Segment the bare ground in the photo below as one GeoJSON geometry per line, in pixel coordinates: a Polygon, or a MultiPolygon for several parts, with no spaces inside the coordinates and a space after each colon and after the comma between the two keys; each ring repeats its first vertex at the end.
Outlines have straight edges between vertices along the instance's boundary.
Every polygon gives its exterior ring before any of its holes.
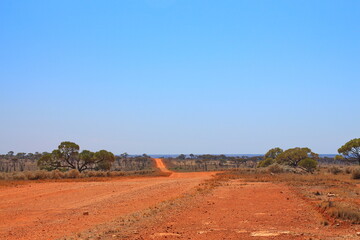
{"type": "Polygon", "coordinates": [[[359,226],[322,226],[323,217],[315,208],[284,184],[252,182],[246,182],[242,180],[234,180],[222,183],[203,194],[197,194],[190,198],[183,197],[190,192],[198,192],[197,188],[207,180],[211,181],[213,173],[172,173],[166,169],[161,160],[156,159],[156,163],[161,170],[170,174],[170,177],[149,177],[129,179],[113,179],[101,182],[59,182],[31,183],[13,187],[4,187],[0,189],[0,239],[12,240],[19,239],[56,239],[71,235],[73,239],[205,239],[314,239],[359,239],[356,233],[360,231],[359,226]],[[141,216],[151,216],[143,219],[139,218],[137,223],[119,224],[119,218],[139,212],[145,212],[141,216]],[[162,204],[162,210],[150,215],[148,209],[161,208],[162,204]],[[105,231],[94,237],[93,231],[105,231]],[[184,199],[178,207],[176,199],[184,199]],[[120,232],[130,232],[126,236],[120,232]],[[75,234],[80,232],[89,234],[75,234]],[[117,231],[108,230],[113,228],[117,231]]]}
{"type": "Polygon", "coordinates": [[[138,240],[143,239],[202,239],[206,240],[231,239],[326,239],[332,240],[339,239],[359,239],[360,237],[357,233],[360,228],[355,226],[325,226],[321,223],[326,220],[310,204],[300,198],[288,187],[282,184],[251,182],[246,183],[241,180],[233,180],[217,188],[200,201],[193,201],[186,210],[174,213],[159,221],[149,226],[144,226],[144,229],[130,239],[138,240]]]}

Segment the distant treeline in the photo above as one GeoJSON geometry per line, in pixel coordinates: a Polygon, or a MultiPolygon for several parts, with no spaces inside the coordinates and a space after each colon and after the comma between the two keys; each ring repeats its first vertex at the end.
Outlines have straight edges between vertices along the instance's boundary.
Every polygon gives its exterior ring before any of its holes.
{"type": "Polygon", "coordinates": [[[110,152],[103,150],[96,152],[92,152],[87,150],[79,151],[80,148],[74,143],[68,142],[64,142],[59,145],[59,148],[54,150],[52,153],[46,152],[25,153],[23,152],[15,153],[11,150],[6,154],[0,154],[0,172],[17,172],[42,170],[46,170],[50,171],[54,170],[67,171],[73,169],[77,170],[80,172],[89,170],[94,171],[132,171],[147,170],[153,168],[154,164],[150,156],[145,154],[136,156],[130,156],[126,153],[119,155],[114,155],[110,152]]]}

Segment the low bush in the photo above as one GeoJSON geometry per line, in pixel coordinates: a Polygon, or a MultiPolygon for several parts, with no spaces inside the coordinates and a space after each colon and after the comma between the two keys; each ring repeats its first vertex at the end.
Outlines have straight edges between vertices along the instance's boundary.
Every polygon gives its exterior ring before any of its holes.
{"type": "Polygon", "coordinates": [[[351,178],[354,179],[360,179],[360,167],[356,167],[358,168],[354,168],[352,171],[352,173],[351,178]]]}
{"type": "Polygon", "coordinates": [[[25,174],[21,172],[17,172],[12,175],[12,179],[17,180],[27,180],[27,178],[25,174]]]}
{"type": "Polygon", "coordinates": [[[74,169],[71,170],[66,172],[66,178],[80,178],[80,172],[78,170],[74,169]]]}
{"type": "Polygon", "coordinates": [[[65,173],[60,171],[61,170],[54,170],[50,172],[51,178],[54,179],[60,179],[65,178],[66,173],[65,175],[65,173]]]}
{"type": "Polygon", "coordinates": [[[49,172],[42,170],[38,170],[40,171],[28,172],[24,173],[26,174],[28,179],[30,180],[34,180],[49,179],[50,177],[50,176],[49,172]]]}
{"type": "Polygon", "coordinates": [[[257,166],[260,167],[267,167],[275,163],[275,160],[271,158],[267,158],[267,159],[260,161],[257,166]]]}
{"type": "Polygon", "coordinates": [[[360,212],[357,208],[353,207],[341,202],[337,202],[337,203],[330,201],[321,204],[320,207],[325,210],[325,212],[329,214],[332,217],[344,220],[352,221],[350,222],[354,223],[360,223],[360,212]]]}
{"type": "Polygon", "coordinates": [[[346,167],[345,170],[346,175],[347,174],[351,174],[353,170],[354,169],[350,167],[346,167]]]}
{"type": "Polygon", "coordinates": [[[6,180],[7,179],[7,175],[4,173],[0,173],[0,180],[6,180]]]}
{"type": "Polygon", "coordinates": [[[310,158],[306,158],[306,159],[301,160],[298,165],[299,166],[303,168],[308,172],[313,173],[316,169],[318,164],[316,160],[310,158]]]}
{"type": "Polygon", "coordinates": [[[105,177],[116,177],[125,176],[146,175],[150,175],[161,176],[161,174],[152,169],[147,170],[133,171],[129,171],[125,172],[121,171],[85,171],[80,173],[78,170],[73,169],[65,172],[58,170],[49,171],[43,170],[34,171],[16,172],[8,173],[0,172],[0,180],[31,180],[54,179],[63,179],[72,178],[105,177]]]}
{"type": "Polygon", "coordinates": [[[343,171],[341,168],[340,168],[336,166],[331,166],[333,167],[328,168],[328,172],[333,174],[336,175],[344,172],[343,171]]]}
{"type": "Polygon", "coordinates": [[[286,171],[284,167],[282,165],[278,164],[274,163],[276,164],[271,164],[273,165],[268,166],[267,171],[271,173],[284,173],[286,171]]]}
{"type": "Polygon", "coordinates": [[[28,171],[23,173],[26,175],[26,176],[28,180],[35,180],[35,176],[34,172],[28,171]]]}

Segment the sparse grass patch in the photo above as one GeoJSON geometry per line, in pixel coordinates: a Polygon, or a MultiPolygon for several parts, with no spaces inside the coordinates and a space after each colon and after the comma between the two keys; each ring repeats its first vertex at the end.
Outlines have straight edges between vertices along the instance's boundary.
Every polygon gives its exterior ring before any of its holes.
{"type": "Polygon", "coordinates": [[[148,177],[155,176],[168,176],[172,173],[166,173],[160,172],[154,169],[135,171],[100,171],[88,171],[80,172],[74,169],[65,172],[58,170],[48,171],[42,170],[32,171],[18,172],[6,173],[0,172],[0,180],[2,181],[39,180],[59,180],[64,179],[62,180],[71,179],[73,180],[78,179],[84,179],[84,181],[88,181],[91,178],[97,178],[97,179],[101,178],[124,177],[129,177],[150,176],[148,177]]]}
{"type": "MultiPolygon", "coordinates": [[[[284,172],[280,174],[270,174],[270,171],[264,171],[264,169],[257,169],[250,173],[246,171],[235,171],[237,170],[219,173],[223,178],[232,179],[242,179],[249,182],[267,182],[284,183],[291,187],[298,194],[307,201],[314,205],[314,209],[319,206],[319,211],[324,214],[328,218],[332,218],[334,222],[335,220],[348,221],[352,223],[360,224],[360,212],[359,205],[354,200],[360,198],[360,190],[357,185],[359,181],[349,178],[349,175],[343,174],[329,174],[328,168],[322,168],[314,174],[284,172]]],[[[360,175],[360,168],[354,168],[352,172],[360,175]]]]}
{"type": "Polygon", "coordinates": [[[360,210],[357,208],[343,202],[338,202],[328,201],[326,202],[322,202],[319,207],[327,214],[332,217],[335,218],[345,220],[355,224],[359,224],[360,222],[360,210]]]}

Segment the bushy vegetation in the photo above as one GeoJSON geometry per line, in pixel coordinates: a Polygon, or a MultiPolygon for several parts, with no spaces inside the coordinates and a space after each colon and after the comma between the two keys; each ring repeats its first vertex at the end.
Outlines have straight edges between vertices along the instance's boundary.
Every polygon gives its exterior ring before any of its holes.
{"type": "Polygon", "coordinates": [[[60,144],[56,150],[51,153],[43,155],[38,161],[37,163],[40,169],[49,170],[70,170],[72,169],[81,172],[88,169],[95,170],[110,170],[112,164],[115,160],[114,154],[105,150],[101,150],[94,153],[88,150],[84,150],[80,152],[80,147],[76,143],[65,141],[60,144]]]}
{"type": "MultiPolygon", "coordinates": [[[[277,148],[270,149],[264,156],[264,160],[260,161],[257,166],[261,168],[280,169],[280,165],[287,166],[295,168],[302,168],[308,172],[313,173],[316,169],[318,165],[317,158],[318,160],[318,154],[314,153],[308,148],[294,148],[284,151],[280,148],[276,147],[277,148]]],[[[275,172],[268,169],[270,172],[275,173],[275,172]]],[[[280,170],[277,172],[281,172],[280,170]]]]}
{"type": "Polygon", "coordinates": [[[245,156],[237,156],[215,155],[206,154],[202,155],[197,155],[191,154],[187,156],[182,154],[175,158],[166,158],[165,160],[167,167],[175,171],[213,171],[226,170],[236,168],[247,167],[251,167],[249,168],[255,167],[257,163],[262,157],[260,156],[249,157],[245,156]]]}
{"type": "Polygon", "coordinates": [[[19,172],[43,170],[51,171],[56,170],[63,172],[74,169],[80,172],[87,171],[131,171],[148,170],[154,167],[153,161],[151,157],[145,154],[138,156],[130,156],[126,153],[116,156],[110,152],[103,150],[96,152],[92,152],[88,150],[84,150],[80,152],[80,147],[76,144],[72,142],[62,142],[57,149],[50,153],[46,152],[41,153],[37,152],[35,154],[29,153],[15,153],[11,151],[6,154],[0,155],[0,172],[19,172]]]}
{"type": "Polygon", "coordinates": [[[354,224],[359,224],[360,222],[360,212],[357,208],[343,202],[341,202],[328,201],[320,204],[321,209],[327,214],[334,218],[341,219],[347,221],[349,221],[354,224]]]}
{"type": "Polygon", "coordinates": [[[306,158],[306,159],[301,160],[298,165],[303,168],[307,170],[306,171],[313,173],[316,169],[318,164],[316,160],[310,158],[306,158]]]}
{"type": "Polygon", "coordinates": [[[36,164],[36,160],[40,158],[42,155],[47,154],[46,152],[42,153],[37,152],[33,153],[28,153],[20,152],[16,154],[12,151],[10,151],[6,154],[4,154],[0,155],[0,172],[4,172],[25,171],[29,171],[36,170],[37,168],[36,164]]]}
{"type": "Polygon", "coordinates": [[[124,172],[118,171],[85,171],[80,173],[77,169],[74,169],[64,172],[57,170],[48,171],[44,170],[32,171],[18,172],[4,173],[0,173],[0,180],[33,180],[56,179],[74,179],[83,178],[104,177],[118,177],[122,176],[143,175],[153,175],[157,174],[155,170],[151,170],[131,171],[124,172]]]}
{"type": "Polygon", "coordinates": [[[338,153],[343,155],[345,159],[349,160],[350,161],[356,161],[360,166],[360,138],[356,138],[349,141],[341,147],[338,149],[338,153]]]}
{"type": "Polygon", "coordinates": [[[267,171],[271,173],[282,173],[286,172],[286,169],[282,166],[278,164],[274,163],[276,164],[271,164],[273,165],[268,166],[267,171]]]}
{"type": "Polygon", "coordinates": [[[275,159],[271,158],[267,158],[259,162],[257,166],[260,167],[267,167],[275,163],[275,159]]]}

